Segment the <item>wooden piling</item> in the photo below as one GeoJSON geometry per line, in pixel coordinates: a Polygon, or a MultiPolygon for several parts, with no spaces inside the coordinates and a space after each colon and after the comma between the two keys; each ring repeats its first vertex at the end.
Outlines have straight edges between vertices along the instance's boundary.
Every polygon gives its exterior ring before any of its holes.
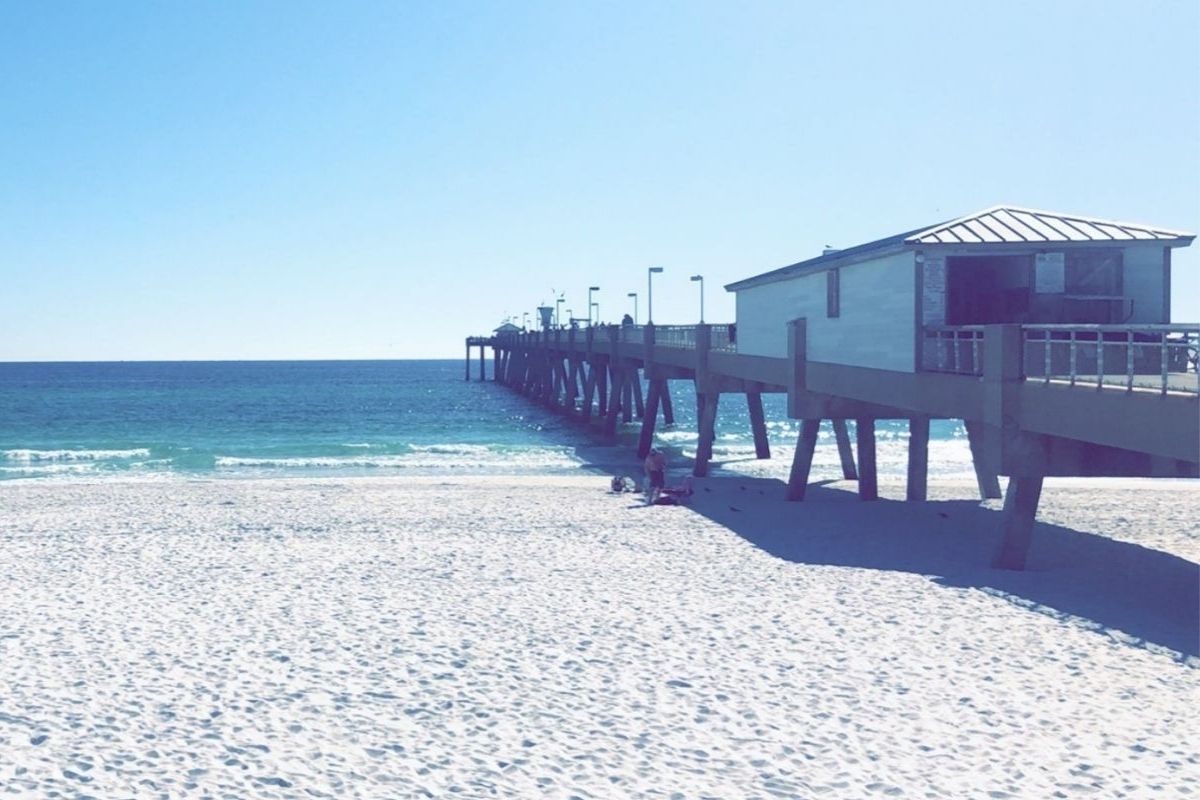
{"type": "Polygon", "coordinates": [[[804,499],[820,427],[820,419],[803,419],[798,437],[787,487],[786,499],[790,501],[799,501],[804,499]]]}
{"type": "Polygon", "coordinates": [[[1043,476],[1010,477],[1004,504],[1002,524],[1002,540],[992,565],[997,569],[1024,570],[1033,533],[1037,509],[1043,484],[1043,476]]]}
{"type": "Polygon", "coordinates": [[[875,420],[870,418],[857,418],[856,423],[856,434],[859,463],[859,481],[858,486],[860,499],[866,501],[878,500],[876,461],[875,420]]]}
{"type": "Polygon", "coordinates": [[[645,413],[645,404],[643,398],[642,382],[636,367],[632,370],[632,387],[635,410],[635,414],[638,419],[644,419],[645,413]]]}
{"type": "Polygon", "coordinates": [[[755,445],[756,457],[760,459],[770,459],[770,453],[761,394],[760,392],[747,392],[746,396],[751,428],[755,445]]]}
{"type": "Polygon", "coordinates": [[[930,429],[930,419],[924,416],[909,418],[908,468],[907,474],[906,499],[910,501],[925,501],[927,497],[928,451],[930,429]]]}

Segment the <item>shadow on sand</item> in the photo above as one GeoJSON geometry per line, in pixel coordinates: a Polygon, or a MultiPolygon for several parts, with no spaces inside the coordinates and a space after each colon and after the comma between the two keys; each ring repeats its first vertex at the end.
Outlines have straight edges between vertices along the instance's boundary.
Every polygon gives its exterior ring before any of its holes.
{"type": "MultiPolygon", "coordinates": [[[[1000,503],[970,499],[913,503],[885,499],[865,504],[852,492],[818,483],[810,484],[804,502],[785,502],[783,480],[721,475],[717,464],[716,476],[699,480],[691,508],[772,555],[792,562],[906,572],[928,576],[935,585],[979,589],[1029,610],[1070,624],[1081,625],[1124,644],[1152,649],[1168,648],[1179,662],[1200,656],[1200,566],[1175,555],[1057,525],[1037,523],[1027,569],[1020,572],[992,569],[990,563],[1000,539],[1000,503]]],[[[589,467],[610,474],[635,474],[637,464],[624,448],[586,448],[578,451],[589,467]]],[[[688,460],[677,453],[672,460],[680,475],[688,460]]],[[[1043,501],[1053,502],[1053,490],[1048,490],[1043,501]]]]}

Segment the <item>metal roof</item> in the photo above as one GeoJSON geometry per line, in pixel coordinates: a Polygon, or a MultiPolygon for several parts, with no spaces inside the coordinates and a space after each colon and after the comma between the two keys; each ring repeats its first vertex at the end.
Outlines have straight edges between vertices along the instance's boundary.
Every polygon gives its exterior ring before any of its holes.
{"type": "Polygon", "coordinates": [[[1092,242],[1173,240],[1192,238],[1191,234],[1144,225],[1007,206],[997,206],[928,228],[907,237],[904,242],[912,244],[1007,244],[1014,243],[1033,244],[1051,242],[1092,242]]]}
{"type": "Polygon", "coordinates": [[[838,262],[871,258],[921,245],[990,245],[1062,243],[1101,243],[1147,241],[1160,241],[1188,245],[1195,235],[1146,225],[1112,221],[1009,206],[994,207],[929,227],[925,227],[819,256],[726,285],[726,290],[736,291],[826,269],[838,262]]]}

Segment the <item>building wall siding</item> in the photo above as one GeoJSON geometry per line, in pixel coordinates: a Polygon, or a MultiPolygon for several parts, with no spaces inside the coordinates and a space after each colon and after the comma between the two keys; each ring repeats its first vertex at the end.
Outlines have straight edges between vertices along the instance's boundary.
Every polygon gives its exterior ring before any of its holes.
{"type": "Polygon", "coordinates": [[[836,318],[827,318],[827,280],[824,271],[746,289],[737,293],[738,351],[755,355],[787,357],[787,322],[800,316],[807,319],[808,358],[815,361],[911,372],[914,368],[914,327],[915,291],[912,252],[904,252],[873,260],[840,267],[840,315],[836,318]]]}

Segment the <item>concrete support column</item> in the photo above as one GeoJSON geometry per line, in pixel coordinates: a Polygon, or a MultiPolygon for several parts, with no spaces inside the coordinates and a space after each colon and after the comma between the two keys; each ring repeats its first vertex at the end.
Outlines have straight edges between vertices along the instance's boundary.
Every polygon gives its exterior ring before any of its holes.
{"type": "Polygon", "coordinates": [[[800,398],[806,387],[806,318],[800,318],[788,322],[788,357],[788,417],[793,418],[803,418],[800,408],[800,398]]]}
{"type": "Polygon", "coordinates": [[[479,347],[479,379],[482,383],[486,380],[485,361],[485,346],[481,344],[479,347]]]}
{"type": "Polygon", "coordinates": [[[1010,479],[1005,499],[1003,515],[1002,540],[992,565],[997,569],[1018,570],[1024,569],[1032,537],[1043,481],[1041,476],[1028,477],[1014,477],[1010,479]]]}
{"type": "Polygon", "coordinates": [[[637,450],[637,457],[642,460],[647,456],[652,445],[657,419],[658,410],[661,394],[661,388],[665,381],[651,377],[647,394],[645,412],[642,417],[642,421],[637,450]]]}
{"type": "Polygon", "coordinates": [[[790,501],[798,501],[804,499],[805,494],[820,427],[820,419],[803,419],[796,446],[787,487],[786,499],[790,501]]]}
{"type": "Polygon", "coordinates": [[[604,435],[609,442],[615,441],[618,419],[620,412],[620,399],[624,381],[624,369],[613,365],[612,370],[612,380],[608,406],[605,414],[604,435]]]}
{"type": "Polygon", "coordinates": [[[471,354],[471,347],[469,341],[466,343],[465,374],[465,380],[469,382],[470,380],[471,354]]]}
{"type": "Polygon", "coordinates": [[[703,477],[707,475],[709,461],[711,460],[715,438],[715,424],[720,396],[718,392],[707,393],[697,393],[699,409],[699,437],[696,460],[694,464],[693,475],[697,477],[703,477]]]}
{"type": "Polygon", "coordinates": [[[660,390],[663,419],[665,425],[674,425],[675,421],[673,411],[673,407],[669,387],[669,381],[664,379],[660,390]]]}
{"type": "Polygon", "coordinates": [[[1002,495],[998,476],[991,468],[986,458],[984,436],[983,423],[977,421],[963,420],[968,436],[968,440],[979,492],[981,499],[999,499],[1002,495]]]}
{"type": "Polygon", "coordinates": [[[757,459],[770,459],[770,451],[765,424],[765,416],[760,392],[747,392],[746,396],[751,428],[755,445],[757,459]]]}
{"type": "Polygon", "coordinates": [[[607,416],[609,404],[608,395],[608,367],[607,363],[602,363],[593,367],[593,371],[596,375],[597,407],[597,413],[601,416],[607,416]]]}
{"type": "Polygon", "coordinates": [[[847,425],[845,419],[831,419],[831,424],[834,432],[843,474],[843,480],[858,480],[858,475],[855,464],[853,452],[849,437],[847,425]]]}
{"type": "Polygon", "coordinates": [[[910,501],[925,501],[927,497],[928,451],[930,429],[930,419],[924,416],[909,418],[909,433],[906,499],[910,501]]]}
{"type": "Polygon", "coordinates": [[[859,462],[859,496],[861,500],[870,501],[878,499],[876,460],[875,420],[870,418],[857,418],[856,423],[856,433],[859,462]]]}
{"type": "Polygon", "coordinates": [[[588,362],[587,364],[583,398],[580,410],[582,419],[585,423],[589,421],[593,411],[593,406],[597,388],[597,374],[598,366],[593,362],[588,362]]]}

